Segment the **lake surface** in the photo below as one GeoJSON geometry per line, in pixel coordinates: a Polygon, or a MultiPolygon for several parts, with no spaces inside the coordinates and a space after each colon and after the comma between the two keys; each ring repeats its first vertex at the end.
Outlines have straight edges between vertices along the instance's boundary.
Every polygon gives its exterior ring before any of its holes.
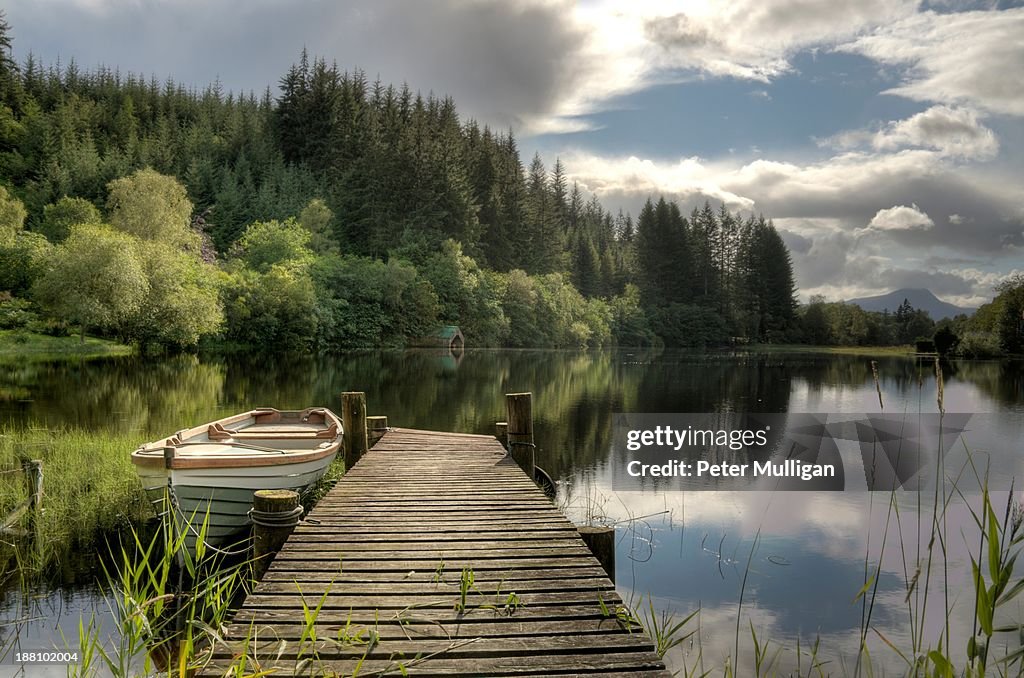
{"type": "MultiPolygon", "coordinates": [[[[617,412],[760,412],[877,413],[878,397],[868,357],[821,354],[688,353],[626,350],[602,352],[472,350],[459,357],[431,351],[369,352],[317,358],[181,357],[153,362],[130,358],[58,363],[0,362],[0,423],[18,426],[65,427],[138,434],[139,442],[258,405],[294,410],[318,404],[336,408],[341,391],[366,391],[369,414],[386,414],[393,426],[487,433],[504,417],[504,392],[533,391],[537,462],[558,481],[558,504],[575,520],[617,526],[617,585],[623,597],[683,616],[700,607],[698,634],[668,655],[672,668],[721,667],[738,656],[738,675],[754,675],[751,627],[783,673],[808,668],[810,646],[820,640],[817,656],[826,675],[854,675],[865,611],[856,594],[881,562],[874,588],[868,641],[877,675],[902,675],[906,665],[880,638],[909,653],[915,635],[934,648],[949,608],[954,654],[962,653],[972,625],[968,548],[977,550],[977,531],[961,498],[953,501],[944,519],[948,542],[946,563],[932,567],[928,608],[911,616],[923,590],[923,574],[908,599],[907,585],[926,564],[933,496],[912,492],[865,492],[613,491],[612,480],[626,460],[612,445],[612,419],[617,412]]],[[[82,554],[78,562],[67,562],[36,590],[0,592],[0,649],[16,639],[26,648],[76,638],[78,617],[94,612],[101,621],[110,617],[93,583],[99,576],[95,554],[82,554]]],[[[1013,362],[956,362],[944,365],[944,404],[948,412],[989,413],[984,428],[965,435],[969,444],[1000,453],[1016,474],[1024,432],[1024,365],[1013,362]]],[[[938,411],[932,362],[890,356],[878,358],[879,385],[886,412],[915,414],[938,411]]],[[[1024,619],[1021,607],[1001,611],[1007,622],[1024,619]]],[[[998,656],[1020,641],[1007,635],[998,656]]],[[[998,508],[1005,504],[1007,492],[994,494],[998,508]]]]}

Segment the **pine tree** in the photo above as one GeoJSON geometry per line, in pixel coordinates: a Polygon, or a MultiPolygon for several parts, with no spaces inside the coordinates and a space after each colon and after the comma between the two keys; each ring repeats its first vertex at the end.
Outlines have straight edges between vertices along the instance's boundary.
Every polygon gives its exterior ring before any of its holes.
{"type": "Polygon", "coordinates": [[[568,216],[569,206],[567,199],[567,184],[564,167],[559,158],[557,158],[551,175],[550,186],[553,204],[553,216],[554,226],[563,241],[567,241],[566,235],[569,228],[569,220],[568,216]]]}
{"type": "Polygon", "coordinates": [[[582,227],[583,209],[584,201],[577,182],[574,181],[568,204],[567,213],[567,227],[570,233],[574,234],[582,227]]]}
{"type": "Polygon", "coordinates": [[[548,273],[558,269],[561,250],[561,245],[556,218],[556,211],[545,168],[538,152],[534,157],[527,175],[526,225],[523,233],[527,252],[524,269],[529,273],[548,273]]]}
{"type": "Polygon", "coordinates": [[[583,233],[576,235],[573,250],[572,264],[573,272],[573,282],[582,295],[586,297],[597,296],[602,293],[603,288],[599,257],[593,242],[583,233]]]}
{"type": "Polygon", "coordinates": [[[11,28],[6,19],[4,10],[0,9],[0,104],[10,107],[15,113],[19,113],[22,107],[23,89],[22,82],[19,76],[19,68],[12,56],[12,47],[11,28]]]}
{"type": "Polygon", "coordinates": [[[641,278],[641,291],[646,305],[653,308],[675,303],[689,302],[689,273],[691,269],[691,257],[685,223],[675,203],[669,203],[662,197],[655,206],[649,198],[641,212],[637,224],[636,246],[637,250],[637,263],[641,278]]]}
{"type": "MultiPolygon", "coordinates": [[[[275,109],[274,121],[280,148],[285,159],[291,162],[302,161],[305,148],[305,111],[308,93],[307,69],[293,64],[280,82],[281,93],[277,100],[277,105],[275,109]]],[[[302,55],[303,64],[307,64],[307,55],[304,48],[302,55]]]]}
{"type": "Polygon", "coordinates": [[[694,258],[696,269],[696,292],[702,305],[719,309],[720,304],[719,291],[720,275],[718,270],[717,255],[720,249],[719,225],[709,202],[705,201],[703,208],[699,212],[695,207],[690,218],[694,247],[694,258]]]}

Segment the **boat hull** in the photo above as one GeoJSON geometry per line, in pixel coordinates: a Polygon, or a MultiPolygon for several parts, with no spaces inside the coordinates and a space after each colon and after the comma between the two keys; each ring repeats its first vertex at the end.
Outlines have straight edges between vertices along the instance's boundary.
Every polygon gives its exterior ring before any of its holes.
{"type": "MultiPolygon", "coordinates": [[[[142,446],[132,457],[146,493],[161,515],[174,517],[175,528],[184,535],[187,548],[195,555],[198,536],[203,532],[205,545],[215,550],[241,551],[247,543],[253,495],[256,490],[290,490],[303,493],[320,480],[336,457],[341,444],[340,423],[333,428],[337,438],[327,440],[319,430],[277,431],[273,434],[237,435],[225,438],[217,432],[212,424],[176,434],[171,438],[142,446]],[[207,430],[218,434],[215,438],[206,434],[207,430]]],[[[256,418],[238,415],[230,421],[252,423],[256,418]]]]}
{"type": "Polygon", "coordinates": [[[233,544],[246,536],[251,524],[248,513],[252,505],[254,492],[258,490],[291,490],[302,493],[322,478],[333,459],[333,455],[316,462],[257,468],[252,475],[229,475],[201,469],[172,470],[168,473],[140,473],[147,495],[162,514],[167,508],[165,501],[171,495],[179,529],[189,531],[186,541],[190,550],[194,550],[196,536],[206,522],[206,545],[218,548],[233,544]]]}

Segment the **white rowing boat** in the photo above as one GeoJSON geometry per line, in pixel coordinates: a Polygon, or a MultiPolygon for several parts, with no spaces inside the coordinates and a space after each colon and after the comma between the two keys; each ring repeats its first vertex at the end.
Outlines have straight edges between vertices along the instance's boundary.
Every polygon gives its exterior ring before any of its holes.
{"type": "Polygon", "coordinates": [[[205,520],[207,545],[216,547],[229,543],[250,526],[249,511],[255,491],[263,489],[305,491],[323,476],[342,444],[342,426],[337,416],[326,408],[311,408],[299,411],[281,411],[270,408],[261,408],[181,431],[168,438],[145,444],[131,454],[148,496],[159,506],[170,496],[179,527],[189,530],[188,547],[194,551],[195,542],[205,520]]]}

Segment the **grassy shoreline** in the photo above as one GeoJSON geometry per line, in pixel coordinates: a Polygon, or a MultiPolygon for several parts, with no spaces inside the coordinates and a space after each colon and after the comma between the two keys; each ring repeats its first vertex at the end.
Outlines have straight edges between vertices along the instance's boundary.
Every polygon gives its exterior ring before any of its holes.
{"type": "Polygon", "coordinates": [[[798,353],[840,355],[887,356],[900,355],[913,355],[916,351],[914,347],[909,345],[893,346],[826,346],[795,344],[751,344],[745,348],[753,352],[764,353],[798,353]]]}
{"type": "Polygon", "coordinates": [[[132,347],[110,340],[87,336],[83,343],[78,336],[58,337],[40,334],[22,330],[0,330],[0,358],[13,357],[27,357],[41,359],[54,358],[81,357],[85,358],[130,355],[133,351],[132,347]]]}
{"type": "MultiPolygon", "coordinates": [[[[57,337],[20,330],[0,330],[0,359],[7,357],[27,357],[44,359],[48,358],[79,357],[83,358],[131,355],[134,351],[133,347],[110,340],[87,336],[83,344],[77,336],[57,337]]],[[[759,353],[801,353],[812,354],[881,356],[896,355],[913,355],[916,349],[911,345],[891,346],[835,346],[792,344],[749,344],[738,349],[759,353]]],[[[234,353],[250,350],[250,347],[220,342],[211,342],[203,346],[203,353],[234,353]]],[[[503,350],[532,350],[528,349],[498,349],[503,350]]]]}

